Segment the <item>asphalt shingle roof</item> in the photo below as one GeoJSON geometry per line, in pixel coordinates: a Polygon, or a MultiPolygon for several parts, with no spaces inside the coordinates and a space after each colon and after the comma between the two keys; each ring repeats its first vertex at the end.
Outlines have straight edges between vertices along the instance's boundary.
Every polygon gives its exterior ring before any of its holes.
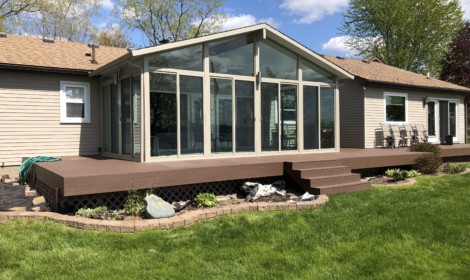
{"type": "Polygon", "coordinates": [[[464,87],[437,79],[433,78],[427,78],[426,76],[384,64],[379,62],[347,58],[340,58],[333,56],[324,55],[325,58],[340,67],[347,71],[351,74],[372,83],[386,84],[422,88],[427,88],[432,89],[457,91],[470,93],[470,88],[464,87]]]}
{"type": "Polygon", "coordinates": [[[85,71],[91,71],[96,69],[128,53],[127,49],[102,46],[96,49],[96,64],[91,63],[92,57],[85,54],[91,54],[92,50],[87,44],[79,43],[58,41],[52,42],[45,42],[41,39],[32,37],[12,35],[8,34],[7,37],[0,37],[0,64],[5,65],[22,67],[45,68],[52,68],[85,71]]]}

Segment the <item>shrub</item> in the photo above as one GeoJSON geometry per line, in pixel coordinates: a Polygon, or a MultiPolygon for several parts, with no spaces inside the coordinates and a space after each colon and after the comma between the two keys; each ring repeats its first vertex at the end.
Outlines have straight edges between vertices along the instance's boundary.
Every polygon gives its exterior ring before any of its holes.
{"type": "Polygon", "coordinates": [[[214,194],[206,193],[199,193],[194,200],[196,204],[197,207],[213,207],[216,205],[217,201],[216,197],[214,194]]]}
{"type": "Polygon", "coordinates": [[[407,170],[393,169],[388,169],[385,173],[385,175],[392,178],[394,182],[395,181],[400,181],[404,180],[408,178],[412,178],[421,175],[418,171],[414,170],[406,171],[407,170]]]}
{"type": "Polygon", "coordinates": [[[441,160],[438,155],[432,154],[425,154],[420,156],[415,160],[414,164],[414,168],[418,169],[422,174],[434,174],[438,171],[441,164],[441,160]]]}
{"type": "Polygon", "coordinates": [[[93,208],[80,208],[76,213],[77,216],[88,218],[106,220],[122,220],[122,218],[117,211],[113,210],[115,211],[108,210],[106,206],[99,206],[101,207],[93,208]]]}
{"type": "Polygon", "coordinates": [[[137,216],[143,213],[146,209],[146,203],[145,203],[143,195],[141,195],[138,191],[134,190],[129,190],[128,192],[128,196],[124,205],[124,209],[126,214],[128,215],[137,216]]]}
{"type": "Polygon", "coordinates": [[[409,149],[412,152],[427,152],[432,153],[437,156],[441,155],[440,154],[441,148],[437,145],[430,143],[418,143],[411,145],[409,149]]]}
{"type": "Polygon", "coordinates": [[[443,165],[442,165],[439,170],[444,173],[449,174],[455,174],[460,173],[466,170],[466,164],[459,164],[451,163],[447,163],[443,165]]]}

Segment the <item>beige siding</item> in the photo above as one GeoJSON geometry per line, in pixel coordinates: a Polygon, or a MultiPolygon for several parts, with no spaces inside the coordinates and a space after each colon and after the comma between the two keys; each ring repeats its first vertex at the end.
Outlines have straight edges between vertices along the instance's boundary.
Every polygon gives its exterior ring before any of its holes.
{"type": "Polygon", "coordinates": [[[355,81],[345,81],[340,83],[340,125],[340,148],[364,148],[364,105],[364,98],[363,87],[355,81]]]}
{"type": "Polygon", "coordinates": [[[420,90],[398,89],[390,89],[379,87],[368,87],[366,91],[366,102],[365,106],[366,118],[365,122],[366,148],[371,148],[382,145],[381,138],[377,137],[377,129],[381,126],[378,124],[385,122],[385,109],[384,92],[403,93],[408,93],[408,109],[407,107],[408,118],[407,122],[412,124],[421,123],[427,128],[428,124],[427,105],[423,106],[423,101],[426,97],[430,98],[459,100],[458,116],[458,143],[465,143],[465,120],[464,97],[463,95],[439,92],[420,90]]]}
{"type": "Polygon", "coordinates": [[[100,131],[99,116],[100,103],[98,81],[83,77],[70,75],[0,71],[0,164],[4,163],[7,166],[20,164],[22,157],[27,157],[41,155],[53,156],[86,155],[97,154],[100,141],[99,135],[100,131]],[[85,124],[60,124],[60,81],[73,81],[90,82],[91,88],[91,123],[85,124]]]}

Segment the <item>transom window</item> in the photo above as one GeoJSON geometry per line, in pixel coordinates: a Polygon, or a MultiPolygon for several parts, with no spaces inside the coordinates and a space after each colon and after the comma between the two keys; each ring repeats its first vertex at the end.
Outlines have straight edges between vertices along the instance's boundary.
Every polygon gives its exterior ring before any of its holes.
{"type": "Polygon", "coordinates": [[[268,40],[260,41],[260,66],[261,76],[267,78],[287,79],[292,80],[297,80],[297,55],[280,46],[275,43],[268,40]]]}
{"type": "Polygon", "coordinates": [[[185,70],[198,71],[203,71],[202,54],[202,45],[196,45],[185,48],[170,51],[156,54],[151,56],[149,60],[149,66],[153,67],[162,68],[169,68],[185,70]]]}
{"type": "Polygon", "coordinates": [[[241,36],[220,41],[213,42],[208,44],[209,48],[210,64],[210,73],[216,73],[252,76],[254,76],[253,58],[254,56],[254,39],[253,35],[248,35],[246,36],[241,36]]]}
{"type": "Polygon", "coordinates": [[[385,122],[407,122],[407,103],[408,95],[404,93],[384,93],[385,105],[385,122]]]}
{"type": "Polygon", "coordinates": [[[62,81],[60,84],[60,103],[61,105],[60,110],[61,112],[60,117],[61,123],[90,123],[90,84],[86,82],[80,82],[62,81]]]}

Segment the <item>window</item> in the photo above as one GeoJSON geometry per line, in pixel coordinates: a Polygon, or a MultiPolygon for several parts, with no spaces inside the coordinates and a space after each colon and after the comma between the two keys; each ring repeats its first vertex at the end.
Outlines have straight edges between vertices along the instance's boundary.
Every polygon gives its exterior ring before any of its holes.
{"type": "Polygon", "coordinates": [[[280,46],[275,43],[268,40],[264,40],[260,42],[260,68],[262,77],[282,79],[297,80],[297,55],[280,46]]]}
{"type": "Polygon", "coordinates": [[[385,105],[385,122],[407,122],[407,103],[408,95],[400,93],[384,93],[385,105]]]}
{"type": "Polygon", "coordinates": [[[240,75],[253,76],[254,70],[253,64],[254,50],[253,46],[254,44],[254,37],[249,35],[247,36],[241,36],[220,41],[213,42],[208,44],[209,48],[210,64],[210,73],[218,73],[240,75]]]}
{"type": "Polygon", "coordinates": [[[153,67],[162,68],[170,68],[186,70],[197,71],[202,71],[203,67],[202,56],[202,45],[196,45],[185,48],[159,53],[154,55],[149,58],[149,66],[153,67]]]}
{"type": "Polygon", "coordinates": [[[90,84],[86,82],[77,82],[61,81],[60,86],[60,119],[62,123],[90,123],[90,84]]]}
{"type": "Polygon", "coordinates": [[[305,81],[317,82],[328,83],[335,83],[335,77],[332,75],[313,64],[305,60],[302,60],[301,69],[302,67],[302,79],[305,81]]]}

